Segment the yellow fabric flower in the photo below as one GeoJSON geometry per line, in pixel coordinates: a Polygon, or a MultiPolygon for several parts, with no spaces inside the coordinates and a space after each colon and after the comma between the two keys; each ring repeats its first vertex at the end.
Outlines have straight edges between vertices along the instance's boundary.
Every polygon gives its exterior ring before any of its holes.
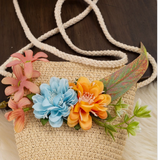
{"type": "Polygon", "coordinates": [[[76,90],[78,93],[78,97],[79,101],[78,102],[75,106],[71,108],[70,115],[68,116],[68,120],[67,122],[70,127],[73,127],[79,123],[82,129],[84,130],[88,130],[91,128],[92,124],[92,119],[90,115],[90,112],[99,117],[102,119],[106,119],[107,118],[107,114],[106,110],[107,110],[106,106],[111,103],[111,96],[107,94],[102,94],[104,87],[103,83],[101,81],[97,81],[97,80],[90,83],[88,79],[84,77],[80,77],[82,78],[79,78],[76,85],[74,83],[70,83],[70,86],[72,86],[72,89],[76,90]]]}

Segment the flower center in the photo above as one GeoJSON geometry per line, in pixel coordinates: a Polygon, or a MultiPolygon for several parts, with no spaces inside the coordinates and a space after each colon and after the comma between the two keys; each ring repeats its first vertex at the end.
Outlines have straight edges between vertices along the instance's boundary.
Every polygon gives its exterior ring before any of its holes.
{"type": "Polygon", "coordinates": [[[53,104],[53,100],[56,95],[57,97],[57,94],[53,92],[50,93],[49,101],[52,105],[53,104]]]}
{"type": "Polygon", "coordinates": [[[31,61],[31,60],[29,60],[24,63],[32,62],[31,61]]]}
{"type": "Polygon", "coordinates": [[[18,82],[18,88],[20,85],[21,81],[18,82]]]}
{"type": "Polygon", "coordinates": [[[95,98],[94,95],[88,92],[85,92],[82,97],[79,98],[79,103],[81,101],[86,102],[90,104],[93,103],[95,98]]]}

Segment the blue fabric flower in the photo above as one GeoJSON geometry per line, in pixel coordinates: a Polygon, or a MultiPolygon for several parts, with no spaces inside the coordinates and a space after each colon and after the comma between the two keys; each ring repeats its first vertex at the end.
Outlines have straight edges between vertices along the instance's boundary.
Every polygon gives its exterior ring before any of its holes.
{"type": "Polygon", "coordinates": [[[35,117],[38,119],[45,118],[49,118],[49,122],[52,127],[59,127],[61,126],[63,122],[63,118],[67,117],[68,116],[70,112],[69,107],[76,104],[78,101],[77,95],[75,91],[74,90],[69,88],[68,80],[66,79],[61,79],[54,77],[53,76],[50,80],[50,85],[46,84],[41,84],[40,89],[40,94],[41,95],[37,94],[32,97],[34,105],[33,105],[35,117]]]}

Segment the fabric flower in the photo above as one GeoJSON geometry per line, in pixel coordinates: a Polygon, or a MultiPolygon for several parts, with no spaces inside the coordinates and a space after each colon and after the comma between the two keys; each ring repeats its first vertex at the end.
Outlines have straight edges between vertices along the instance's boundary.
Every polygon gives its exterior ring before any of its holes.
{"type": "Polygon", "coordinates": [[[73,127],[79,123],[82,129],[84,130],[88,130],[91,128],[92,124],[92,119],[90,115],[90,112],[94,114],[95,116],[99,116],[101,119],[105,119],[107,118],[107,114],[106,110],[107,110],[106,106],[111,102],[111,96],[107,94],[102,94],[104,87],[103,83],[100,81],[93,81],[91,84],[88,79],[84,77],[82,77],[78,79],[77,84],[72,83],[69,85],[73,87],[72,88],[78,92],[78,96],[79,102],[73,107],[72,108],[69,117],[68,115],[68,120],[67,122],[70,127],[73,127]]]}
{"type": "Polygon", "coordinates": [[[49,118],[49,122],[52,127],[59,127],[61,126],[63,122],[63,118],[68,116],[70,112],[70,108],[68,107],[75,105],[77,102],[78,101],[76,92],[72,89],[70,89],[67,79],[61,79],[54,77],[53,76],[50,80],[50,85],[46,84],[41,84],[40,89],[40,94],[42,95],[36,94],[36,95],[32,97],[34,105],[33,105],[35,117],[39,119],[44,118],[49,118]]]}
{"type": "Polygon", "coordinates": [[[25,76],[29,79],[29,78],[33,77],[33,73],[36,72],[37,72],[37,78],[39,74],[40,77],[40,73],[38,71],[34,71],[33,69],[32,62],[36,61],[37,60],[48,62],[48,60],[46,59],[44,59],[48,57],[47,54],[43,53],[44,52],[40,52],[36,53],[33,57],[33,51],[31,50],[26,50],[28,51],[23,51],[25,52],[25,56],[24,56],[20,53],[15,53],[10,56],[13,57],[20,59],[20,62],[19,60],[15,60],[6,65],[6,67],[9,67],[14,66],[18,64],[23,63],[24,65],[24,72],[25,76]],[[42,57],[43,57],[43,58],[39,58],[42,57]]]}
{"type": "Polygon", "coordinates": [[[8,106],[14,111],[7,112],[5,115],[5,116],[8,121],[13,121],[11,120],[15,119],[14,126],[15,131],[18,133],[22,131],[24,127],[25,115],[23,110],[23,106],[24,107],[31,104],[32,103],[28,100],[30,99],[24,98],[23,98],[18,102],[13,101],[10,97],[10,101],[9,99],[8,106]]]}
{"type": "Polygon", "coordinates": [[[27,80],[27,79],[23,74],[21,66],[17,65],[16,65],[14,66],[13,67],[13,73],[15,74],[16,78],[8,77],[3,78],[2,81],[3,84],[10,84],[13,86],[9,86],[5,89],[5,93],[7,97],[8,96],[14,93],[15,93],[14,96],[14,100],[17,101],[18,101],[23,97],[24,93],[24,87],[28,89],[29,89],[30,92],[35,93],[39,93],[39,87],[35,84],[27,80]]]}

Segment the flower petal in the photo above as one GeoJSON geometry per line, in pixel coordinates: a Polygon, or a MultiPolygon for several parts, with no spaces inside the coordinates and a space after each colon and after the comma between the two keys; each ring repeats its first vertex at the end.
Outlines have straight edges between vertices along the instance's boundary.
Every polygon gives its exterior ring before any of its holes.
{"type": "Polygon", "coordinates": [[[77,87],[78,91],[77,89],[78,93],[78,97],[82,97],[84,93],[83,88],[81,85],[82,84],[77,83],[77,87]]]}
{"type": "Polygon", "coordinates": [[[24,64],[24,72],[25,76],[29,79],[32,78],[33,73],[33,69],[32,62],[28,62],[24,64]]]}
{"type": "Polygon", "coordinates": [[[5,112],[5,117],[8,121],[9,120],[10,114],[14,111],[10,111],[6,113],[5,112]]]}
{"type": "Polygon", "coordinates": [[[104,85],[101,81],[95,80],[97,81],[93,81],[91,84],[94,88],[95,86],[99,88],[99,94],[101,94],[104,89],[104,85]]]}
{"type": "Polygon", "coordinates": [[[20,80],[21,80],[23,76],[22,69],[20,65],[16,65],[14,66],[13,67],[13,72],[19,81],[20,80]]]}
{"type": "Polygon", "coordinates": [[[83,122],[85,121],[81,121],[81,119],[79,119],[79,123],[80,125],[83,130],[89,130],[92,126],[92,119],[90,115],[89,114],[88,121],[83,122]]]}
{"type": "Polygon", "coordinates": [[[16,86],[9,86],[7,87],[6,87],[5,91],[5,95],[8,96],[12,94],[18,90],[19,88],[16,86]]]}
{"type": "Polygon", "coordinates": [[[2,79],[1,83],[4,84],[11,84],[15,86],[17,86],[19,81],[17,79],[10,77],[6,77],[2,79]]]}
{"type": "Polygon", "coordinates": [[[13,57],[20,59],[24,64],[26,58],[20,53],[15,53],[10,56],[13,57]]]}
{"type": "Polygon", "coordinates": [[[60,79],[56,77],[52,77],[50,80],[50,84],[52,92],[57,93],[57,91],[59,84],[60,79]]]}
{"type": "Polygon", "coordinates": [[[18,108],[23,108],[23,107],[31,104],[31,101],[27,98],[25,97],[21,99],[18,103],[18,108]]]}
{"type": "Polygon", "coordinates": [[[73,111],[75,110],[72,108],[71,109],[69,116],[71,121],[74,120],[72,121],[77,121],[78,123],[79,117],[79,111],[78,113],[73,111]]]}
{"type": "Polygon", "coordinates": [[[33,103],[42,103],[44,99],[45,98],[41,95],[37,94],[32,97],[33,103]]]}
{"type": "Polygon", "coordinates": [[[59,112],[55,112],[51,111],[51,113],[49,117],[49,120],[52,122],[56,122],[60,119],[62,118],[62,114],[59,112]]]}
{"type": "Polygon", "coordinates": [[[23,116],[16,118],[14,125],[15,132],[18,133],[22,131],[24,127],[25,117],[23,116]]]}
{"type": "Polygon", "coordinates": [[[38,111],[34,110],[33,112],[36,118],[39,119],[43,118],[46,112],[47,111],[38,111]]]}
{"type": "Polygon", "coordinates": [[[68,106],[64,103],[63,104],[62,108],[60,108],[59,113],[60,111],[63,117],[68,117],[69,113],[70,115],[70,110],[68,106]]]}
{"type": "Polygon", "coordinates": [[[89,90],[91,86],[90,82],[87,78],[83,77],[80,77],[77,82],[78,85],[79,83],[82,87],[84,92],[89,92],[89,90]]]}
{"type": "Polygon", "coordinates": [[[12,61],[5,66],[8,67],[9,67],[22,63],[22,62],[18,60],[13,60],[15,61],[12,61]]]}
{"type": "Polygon", "coordinates": [[[99,118],[104,119],[108,118],[106,117],[108,116],[106,111],[100,112],[102,111],[98,112],[94,112],[98,115],[96,116],[99,116],[99,118]]]}
{"type": "Polygon", "coordinates": [[[94,107],[92,107],[92,111],[96,112],[99,111],[103,112],[104,110],[105,112],[109,109],[108,108],[101,106],[98,104],[94,104],[94,107]]]}
{"type": "Polygon", "coordinates": [[[89,105],[87,102],[85,102],[81,101],[80,104],[80,108],[81,108],[86,112],[90,112],[91,110],[94,106],[94,104],[89,105]]]}
{"type": "Polygon", "coordinates": [[[89,112],[86,112],[81,109],[79,115],[80,113],[80,120],[84,122],[87,122],[89,120],[89,116],[90,116],[89,112]]]}
{"type": "Polygon", "coordinates": [[[49,101],[47,98],[45,98],[42,103],[42,106],[45,107],[49,107],[53,106],[49,101]]]}
{"type": "Polygon", "coordinates": [[[31,50],[25,50],[27,51],[23,51],[25,52],[26,60],[27,61],[32,61],[33,57],[33,51],[31,50]]]}
{"type": "Polygon", "coordinates": [[[39,52],[34,55],[34,60],[36,60],[41,57],[46,58],[49,56],[43,52],[39,52]]]}
{"type": "Polygon", "coordinates": [[[79,123],[79,119],[77,120],[71,120],[70,115],[67,120],[67,123],[69,127],[74,127],[75,126],[79,123]]]}
{"type": "Polygon", "coordinates": [[[102,94],[98,96],[94,101],[96,103],[100,105],[106,106],[111,103],[111,96],[107,94],[102,94]]]}
{"type": "Polygon", "coordinates": [[[55,128],[58,128],[62,126],[63,122],[63,118],[60,118],[58,121],[54,122],[53,123],[50,119],[49,121],[50,125],[55,128]]]}
{"type": "Polygon", "coordinates": [[[43,107],[41,103],[37,103],[35,104],[31,107],[35,109],[34,110],[39,112],[44,111],[48,110],[46,109],[48,108],[43,107]]]}
{"type": "Polygon", "coordinates": [[[60,93],[64,94],[66,91],[67,93],[67,91],[69,88],[69,84],[67,79],[62,79],[64,78],[60,79],[58,88],[57,92],[60,93]]]}
{"type": "Polygon", "coordinates": [[[63,102],[67,102],[66,103],[69,107],[76,104],[78,101],[77,95],[75,91],[72,89],[68,89],[68,90],[64,95],[63,102]]]}
{"type": "Polygon", "coordinates": [[[54,106],[59,106],[59,101],[61,100],[62,96],[61,92],[60,94],[56,95],[53,99],[53,103],[52,101],[53,105],[54,106]]]}
{"type": "Polygon", "coordinates": [[[95,104],[93,108],[92,109],[93,112],[102,119],[106,119],[107,117],[107,112],[105,112],[109,109],[108,108],[98,105],[100,104],[95,104]]]}
{"type": "Polygon", "coordinates": [[[75,112],[79,113],[80,107],[80,103],[77,103],[74,107],[73,111],[74,109],[74,113],[75,112]]]}
{"type": "Polygon", "coordinates": [[[70,88],[71,88],[76,91],[78,92],[78,97],[81,97],[83,94],[83,89],[81,85],[79,84],[75,85],[74,83],[69,83],[70,88]]]}
{"type": "Polygon", "coordinates": [[[95,99],[100,93],[100,91],[98,87],[96,86],[95,86],[91,88],[89,92],[89,93],[94,95],[95,99]]]}
{"type": "Polygon", "coordinates": [[[23,85],[33,93],[39,93],[40,91],[39,87],[35,84],[29,81],[25,81],[24,80],[23,85]]]}
{"type": "Polygon", "coordinates": [[[76,83],[71,83],[69,82],[70,89],[71,88],[75,90],[78,90],[76,85],[74,84],[76,83]]]}
{"type": "Polygon", "coordinates": [[[40,76],[41,75],[39,71],[34,70],[32,74],[32,78],[36,78],[40,76]]]}
{"type": "Polygon", "coordinates": [[[44,83],[40,85],[40,89],[41,93],[40,94],[45,97],[49,97],[51,92],[51,89],[49,85],[44,83]]]}
{"type": "Polygon", "coordinates": [[[23,97],[24,93],[24,88],[23,87],[19,87],[19,89],[14,95],[14,101],[18,102],[16,101],[18,101],[23,97]]]}
{"type": "Polygon", "coordinates": [[[16,118],[20,116],[24,116],[24,111],[21,109],[17,109],[13,111],[12,111],[10,115],[8,117],[8,121],[11,121],[16,118]]]}
{"type": "Polygon", "coordinates": [[[17,103],[10,98],[10,100],[8,102],[8,106],[14,110],[19,108],[18,107],[17,103]]]}

